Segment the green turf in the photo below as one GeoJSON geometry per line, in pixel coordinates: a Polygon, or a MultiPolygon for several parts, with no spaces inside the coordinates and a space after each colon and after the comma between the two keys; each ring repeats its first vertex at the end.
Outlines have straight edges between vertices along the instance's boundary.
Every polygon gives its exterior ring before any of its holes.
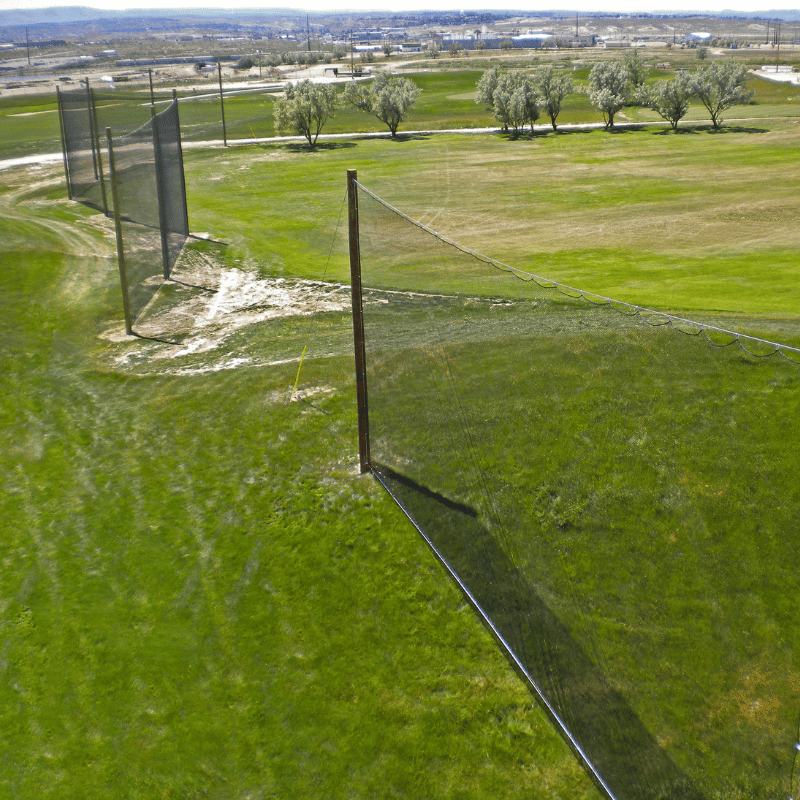
{"type": "MultiPolygon", "coordinates": [[[[357,476],[351,359],[344,343],[336,356],[306,360],[299,388],[324,387],[327,393],[308,402],[288,402],[301,342],[314,342],[320,322],[296,320],[292,364],[199,374],[142,375],[114,360],[120,349],[97,335],[120,326],[119,295],[109,229],[100,235],[90,212],[61,198],[59,170],[4,173],[2,214],[2,461],[0,619],[4,633],[0,659],[0,794],[16,797],[288,797],[439,797],[594,796],[583,774],[412,529],[370,478],[357,476]]],[[[269,358],[287,334],[287,326],[260,326],[237,343],[269,358]]],[[[343,313],[332,318],[346,343],[349,318],[343,313]]],[[[122,345],[122,355],[137,351],[143,341],[122,345]]]]}
{"type": "MultiPolygon", "coordinates": [[[[3,172],[0,254],[2,265],[2,460],[0,619],[6,637],[0,648],[0,782],[8,796],[216,796],[590,797],[594,790],[409,525],[371,480],[356,475],[354,394],[346,312],[246,327],[215,352],[155,360],[171,346],[137,340],[114,343],[105,336],[122,328],[111,233],[91,212],[65,200],[59,167],[3,172]],[[287,402],[303,344],[314,348],[300,375],[300,388],[326,390],[307,401],[287,402]],[[230,356],[250,357],[250,366],[211,372],[230,356]]],[[[191,228],[227,242],[220,264],[258,275],[346,281],[344,169],[358,166],[360,180],[422,222],[506,262],[632,302],[695,313],[717,312],[776,338],[797,339],[795,124],[790,120],[664,135],[660,130],[551,134],[513,141],[504,136],[407,138],[397,142],[356,140],[308,151],[300,145],[185,150],[191,228]]],[[[458,115],[428,105],[426,118],[466,119],[470,81],[455,77],[446,91],[458,98],[458,115]]],[[[3,154],[24,153],[15,131],[3,125],[3,154]]],[[[256,122],[259,99],[242,100],[241,117],[256,122]]],[[[26,121],[24,135],[37,142],[35,126],[26,121]]],[[[44,150],[58,148],[41,133],[44,150]]]]}

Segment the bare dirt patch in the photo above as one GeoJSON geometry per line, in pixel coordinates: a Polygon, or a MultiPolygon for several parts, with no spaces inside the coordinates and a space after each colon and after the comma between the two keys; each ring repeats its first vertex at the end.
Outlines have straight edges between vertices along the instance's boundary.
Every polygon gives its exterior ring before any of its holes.
{"type": "Polygon", "coordinates": [[[188,247],[172,275],[134,325],[135,337],[126,336],[121,320],[117,321],[101,334],[101,338],[117,346],[109,349],[108,356],[115,368],[187,374],[195,374],[253,365],[290,363],[301,355],[266,362],[254,352],[232,352],[228,345],[232,337],[270,320],[348,310],[351,301],[349,287],[343,284],[275,277],[261,277],[256,270],[225,266],[212,255],[188,247]]]}

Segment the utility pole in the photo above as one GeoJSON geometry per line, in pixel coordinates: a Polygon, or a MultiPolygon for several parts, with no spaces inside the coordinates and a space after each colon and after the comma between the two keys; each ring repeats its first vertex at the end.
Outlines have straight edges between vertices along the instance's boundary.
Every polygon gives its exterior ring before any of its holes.
{"type": "Polygon", "coordinates": [[[310,15],[307,15],[307,44],[308,52],[311,52],[310,31],[309,16],[310,15]]]}
{"type": "Polygon", "coordinates": [[[26,43],[27,61],[29,67],[31,65],[30,50],[28,30],[27,26],[25,30],[26,34],[26,43]]]}

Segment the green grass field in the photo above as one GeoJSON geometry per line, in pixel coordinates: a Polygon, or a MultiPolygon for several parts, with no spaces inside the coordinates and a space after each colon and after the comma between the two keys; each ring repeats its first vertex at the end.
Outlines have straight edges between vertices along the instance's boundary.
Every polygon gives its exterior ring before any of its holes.
{"type": "MultiPolygon", "coordinates": [[[[290,144],[185,150],[191,228],[226,244],[192,247],[219,291],[198,308],[189,289],[163,292],[163,307],[175,311],[174,343],[124,338],[111,228],[92,211],[66,201],[59,167],[33,167],[0,172],[2,453],[0,643],[0,786],[8,796],[187,797],[594,797],[598,794],[406,519],[371,478],[358,475],[349,315],[343,309],[247,321],[252,307],[229,312],[243,323],[224,334],[210,323],[225,317],[221,280],[347,282],[345,169],[357,166],[361,181],[423,223],[503,261],[595,292],[658,308],[706,316],[790,343],[800,343],[796,216],[796,119],[728,124],[719,135],[697,127],[675,136],[656,128],[633,131],[551,134],[515,141],[499,136],[414,136],[397,141],[355,139],[308,150],[290,144]],[[299,399],[289,400],[303,346],[310,348],[299,376],[299,399]]],[[[468,96],[474,78],[455,75],[442,93],[454,102],[424,105],[419,127],[472,125],[481,115],[468,96]]],[[[52,120],[39,100],[14,107],[40,114],[1,128],[3,156],[58,149],[36,120],[52,120]]],[[[448,291],[464,290],[463,278],[451,273],[440,284],[448,291]]],[[[404,288],[425,289],[425,275],[403,275],[404,288]]],[[[255,121],[261,99],[250,98],[240,116],[255,121]]],[[[793,100],[771,98],[791,118],[793,100]]],[[[490,279],[477,288],[486,296],[499,291],[490,279]]],[[[396,277],[386,272],[375,283],[390,286],[396,277]]],[[[795,675],[794,654],[786,654],[785,668],[795,675]]]]}

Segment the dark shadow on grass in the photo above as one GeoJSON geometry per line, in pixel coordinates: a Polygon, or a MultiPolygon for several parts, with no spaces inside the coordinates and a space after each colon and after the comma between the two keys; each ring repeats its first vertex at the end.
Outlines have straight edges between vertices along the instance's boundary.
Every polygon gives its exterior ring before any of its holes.
{"type": "Polygon", "coordinates": [[[185,288],[196,290],[212,294],[216,294],[219,290],[205,286],[188,283],[177,279],[173,277],[170,277],[169,282],[180,285],[185,288]]]}
{"type": "Polygon", "coordinates": [[[490,624],[515,669],[546,699],[542,705],[560,729],[554,711],[574,741],[565,738],[584,764],[576,742],[616,800],[701,800],[702,794],[672,761],[625,700],[581,648],[565,626],[536,593],[532,580],[517,568],[493,534],[480,523],[476,510],[450,499],[384,465],[372,463],[374,474],[412,521],[447,569],[456,576],[468,600],[490,624]]]}
{"type": "Polygon", "coordinates": [[[408,131],[410,132],[398,132],[395,137],[387,137],[389,142],[390,141],[397,143],[403,143],[415,141],[423,141],[428,140],[432,137],[427,133],[408,131]]]}
{"type": "Polygon", "coordinates": [[[285,150],[294,153],[311,153],[325,151],[333,151],[353,148],[357,146],[356,143],[349,141],[338,141],[334,142],[326,141],[318,141],[313,147],[306,143],[287,143],[283,146],[285,150]]]}
{"type": "Polygon", "coordinates": [[[770,132],[766,129],[741,125],[727,125],[723,122],[717,129],[712,126],[706,127],[706,133],[716,135],[737,133],[760,134],[764,134],[770,132]]]}
{"type": "Polygon", "coordinates": [[[174,341],[161,338],[154,336],[150,336],[140,333],[133,329],[130,334],[139,339],[151,341],[169,345],[174,346],[180,346],[184,343],[181,341],[174,341]]]}

